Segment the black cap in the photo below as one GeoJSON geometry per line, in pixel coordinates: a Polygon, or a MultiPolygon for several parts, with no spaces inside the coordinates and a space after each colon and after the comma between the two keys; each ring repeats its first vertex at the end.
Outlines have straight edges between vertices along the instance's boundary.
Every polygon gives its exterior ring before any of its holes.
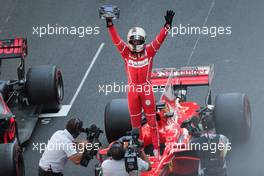
{"type": "Polygon", "coordinates": [[[69,120],[66,125],[66,130],[75,138],[77,138],[81,132],[82,126],[83,126],[83,122],[78,118],[73,118],[69,120]]]}
{"type": "Polygon", "coordinates": [[[109,155],[115,160],[120,160],[124,158],[125,151],[124,150],[122,143],[118,142],[114,142],[111,146],[109,150],[109,155]]]}

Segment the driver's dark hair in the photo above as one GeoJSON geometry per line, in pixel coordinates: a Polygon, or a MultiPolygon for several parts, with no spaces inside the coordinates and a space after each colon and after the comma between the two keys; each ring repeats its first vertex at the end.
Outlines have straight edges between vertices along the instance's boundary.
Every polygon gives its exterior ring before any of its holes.
{"type": "Polygon", "coordinates": [[[78,118],[71,118],[67,123],[65,128],[66,128],[67,131],[75,138],[77,138],[81,131],[83,124],[83,122],[78,118]]]}
{"type": "Polygon", "coordinates": [[[120,142],[114,142],[110,147],[109,151],[109,155],[111,156],[113,160],[120,160],[124,158],[125,152],[123,146],[124,145],[120,142]]]}

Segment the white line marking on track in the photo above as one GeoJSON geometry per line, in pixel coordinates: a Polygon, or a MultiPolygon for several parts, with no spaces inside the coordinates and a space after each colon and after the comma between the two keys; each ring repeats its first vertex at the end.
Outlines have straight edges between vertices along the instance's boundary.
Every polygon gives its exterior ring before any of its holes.
{"type": "Polygon", "coordinates": [[[9,14],[5,21],[5,23],[8,23],[11,17],[9,14]]]}
{"type": "Polygon", "coordinates": [[[42,125],[46,125],[50,123],[51,119],[49,118],[44,118],[46,119],[42,119],[41,122],[42,125]]]}
{"type": "Polygon", "coordinates": [[[43,118],[54,117],[66,117],[68,114],[71,108],[71,105],[62,105],[60,110],[58,111],[60,112],[54,113],[44,113],[39,115],[39,118],[43,118]]]}
{"type": "MultiPolygon", "coordinates": [[[[200,32],[199,34],[196,41],[194,46],[189,56],[188,61],[186,65],[186,66],[190,66],[189,65],[192,59],[192,57],[196,49],[196,48],[201,36],[200,32]]],[[[213,8],[214,8],[215,4],[215,0],[212,0],[212,2],[210,6],[209,10],[203,24],[203,26],[205,26],[211,13],[213,8]]]]}
{"type": "Polygon", "coordinates": [[[72,99],[71,100],[69,105],[62,105],[62,106],[59,112],[55,113],[50,113],[40,114],[40,118],[57,117],[66,117],[68,114],[77,97],[83,86],[85,82],[85,81],[89,74],[94,64],[98,57],[104,46],[104,43],[101,43],[97,51],[92,60],[92,61],[86,71],[76,91],[72,99]]]}
{"type": "Polygon", "coordinates": [[[93,58],[93,59],[84,76],[81,82],[74,95],[70,102],[70,105],[73,105],[83,85],[93,66],[100,53],[104,46],[104,42],[103,44],[102,42],[98,49],[94,57],[93,58]]]}

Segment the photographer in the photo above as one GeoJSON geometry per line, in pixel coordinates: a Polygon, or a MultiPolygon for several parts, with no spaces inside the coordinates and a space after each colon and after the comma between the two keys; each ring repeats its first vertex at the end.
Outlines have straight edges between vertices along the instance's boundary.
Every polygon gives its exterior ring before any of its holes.
{"type": "MultiPolygon", "coordinates": [[[[151,170],[151,164],[148,157],[145,153],[144,151],[139,148],[131,148],[130,147],[128,142],[123,142],[117,141],[110,144],[108,155],[111,157],[102,163],[102,171],[104,176],[133,176],[139,175],[143,171],[147,171],[151,170]],[[136,170],[133,169],[128,171],[128,168],[132,169],[131,168],[127,163],[127,155],[132,154],[128,151],[131,149],[133,153],[134,152],[138,154],[134,156],[136,157],[136,159],[135,163],[137,164],[136,166],[136,170]]],[[[133,167],[133,162],[132,165],[133,167]]]]}
{"type": "Polygon", "coordinates": [[[81,142],[75,142],[75,139],[79,136],[82,131],[83,122],[79,119],[75,118],[73,118],[68,121],[66,125],[66,129],[57,131],[54,133],[48,142],[48,144],[39,162],[39,176],[63,176],[63,171],[65,166],[67,162],[67,160],[71,160],[74,164],[79,165],[81,161],[83,153],[77,151],[77,147],[79,143],[80,144],[85,147],[87,143],[87,139],[81,142]]]}
{"type": "Polygon", "coordinates": [[[191,118],[186,120],[181,124],[181,128],[186,128],[192,137],[190,145],[191,149],[194,146],[193,150],[196,151],[197,155],[200,159],[200,173],[205,176],[227,176],[226,159],[227,153],[231,148],[229,140],[226,136],[216,133],[216,131],[213,113],[213,107],[209,106],[203,107],[198,111],[199,116],[194,116],[191,118]]]}

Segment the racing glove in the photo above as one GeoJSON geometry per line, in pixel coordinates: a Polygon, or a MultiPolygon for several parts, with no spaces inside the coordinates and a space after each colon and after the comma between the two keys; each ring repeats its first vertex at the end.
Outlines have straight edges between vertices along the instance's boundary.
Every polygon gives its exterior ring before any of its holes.
{"type": "Polygon", "coordinates": [[[113,22],[111,18],[106,18],[106,23],[107,27],[109,27],[113,26],[113,22]]]}
{"type": "Polygon", "coordinates": [[[168,27],[171,28],[172,24],[173,16],[174,18],[175,12],[172,10],[168,10],[167,9],[166,14],[164,17],[166,21],[165,25],[164,26],[164,27],[168,27]]]}

